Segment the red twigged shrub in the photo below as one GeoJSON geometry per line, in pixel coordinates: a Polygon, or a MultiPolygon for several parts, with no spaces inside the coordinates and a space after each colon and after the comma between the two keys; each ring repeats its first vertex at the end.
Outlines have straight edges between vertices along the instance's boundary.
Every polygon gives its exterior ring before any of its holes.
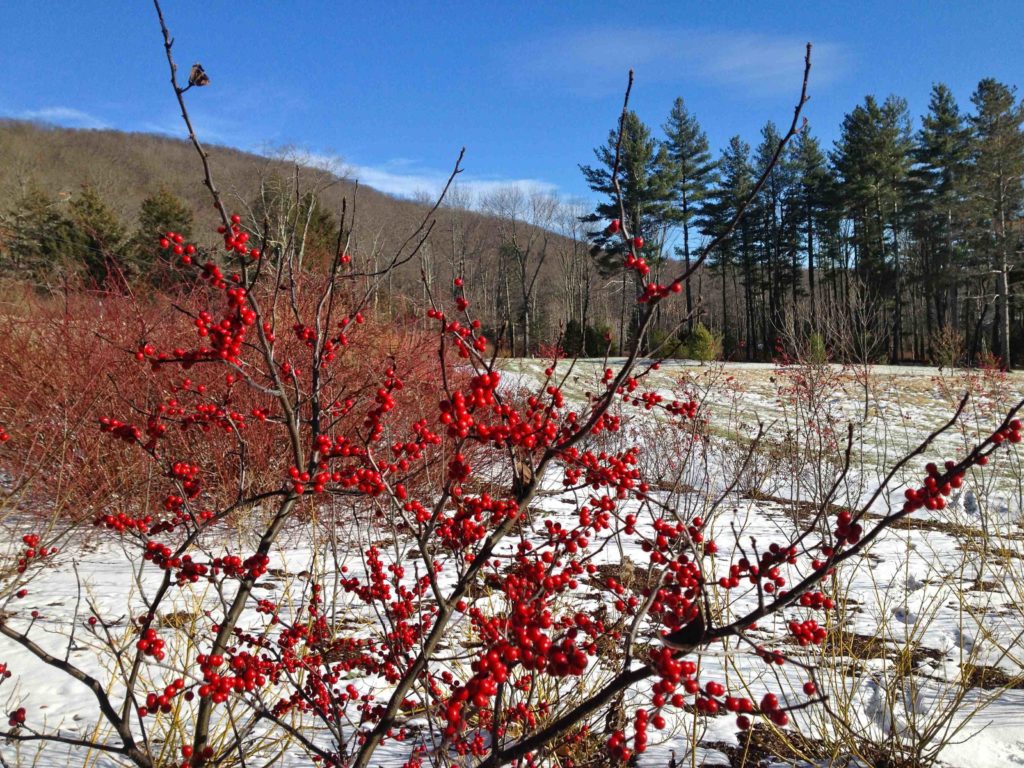
{"type": "MultiPolygon", "coordinates": [[[[143,456],[125,446],[138,440],[155,446],[154,438],[189,448],[193,460],[202,464],[207,487],[237,488],[239,463],[234,432],[257,422],[275,422],[274,413],[250,387],[240,386],[244,373],[227,371],[206,364],[176,365],[173,377],[146,350],[182,350],[194,337],[187,327],[210,315],[210,297],[204,291],[186,290],[176,295],[108,293],[70,286],[62,295],[39,294],[18,285],[8,285],[0,312],[5,332],[0,335],[0,419],[0,469],[5,475],[9,511],[63,519],[65,523],[89,519],[99,510],[113,515],[126,513],[125,503],[137,514],[151,514],[139,505],[153,479],[143,456]],[[96,429],[123,438],[123,444],[96,439],[96,429]],[[130,364],[130,352],[150,364],[130,364]],[[220,401],[205,397],[216,389],[220,401]]],[[[396,330],[370,322],[335,354],[343,357],[333,374],[350,400],[372,387],[380,362],[390,360],[418,383],[401,396],[409,401],[425,396],[436,402],[436,357],[417,329],[396,330]]],[[[252,430],[246,434],[246,481],[255,489],[288,469],[275,464],[276,452],[267,448],[277,437],[269,430],[252,430]]],[[[290,328],[283,340],[291,353],[303,348],[302,329],[290,328]]]]}
{"type": "Polygon", "coordinates": [[[115,403],[145,402],[154,394],[148,372],[125,366],[125,348],[139,328],[170,309],[158,296],[146,307],[124,296],[70,288],[62,295],[39,295],[21,286],[8,284],[0,311],[4,333],[0,335],[0,417],[8,439],[0,446],[0,468],[7,482],[7,511],[21,514],[60,518],[65,524],[88,517],[99,508],[116,508],[122,501],[137,507],[148,478],[144,457],[95,437],[101,415],[115,403]]]}

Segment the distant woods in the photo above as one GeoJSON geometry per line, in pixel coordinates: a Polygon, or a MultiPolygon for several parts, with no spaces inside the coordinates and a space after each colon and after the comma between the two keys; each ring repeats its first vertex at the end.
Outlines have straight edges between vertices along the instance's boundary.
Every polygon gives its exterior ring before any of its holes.
{"type": "Polygon", "coordinates": [[[1,223],[0,255],[4,272],[8,275],[30,280],[40,285],[53,285],[59,280],[77,278],[87,285],[108,287],[138,279],[161,283],[170,275],[161,262],[166,256],[160,249],[156,233],[171,231],[190,237],[193,229],[193,213],[182,200],[162,189],[142,200],[134,227],[123,223],[93,186],[87,184],[61,202],[33,183],[13,200],[1,223]]]}
{"type": "MultiPolygon", "coordinates": [[[[789,146],[730,239],[707,259],[677,300],[663,304],[644,346],[649,353],[756,361],[796,352],[841,361],[1024,364],[1024,109],[1012,87],[987,78],[979,83],[964,110],[944,84],[933,87],[928,110],[915,127],[904,99],[868,97],[845,116],[833,148],[825,148],[806,126],[789,146]]],[[[625,119],[619,175],[622,210],[613,196],[614,129],[581,170],[596,203],[569,202],[547,193],[507,186],[476,195],[457,185],[441,208],[422,253],[374,288],[374,310],[411,323],[430,299],[455,299],[455,278],[502,355],[614,354],[636,334],[637,273],[623,269],[618,243],[602,234],[610,220],[624,215],[629,232],[641,235],[652,279],[662,282],[702,256],[702,247],[730,221],[778,145],[779,132],[770,122],[752,144],[737,136],[715,152],[695,116],[679,98],[656,131],[630,111],[625,119]]],[[[0,269],[6,277],[52,287],[71,278],[85,285],[173,284],[156,238],[169,229],[212,243],[213,211],[205,204],[194,159],[184,143],[154,136],[42,128],[18,122],[0,122],[0,269]]],[[[402,201],[362,187],[290,153],[271,159],[215,147],[212,158],[248,227],[282,246],[287,239],[308,269],[324,269],[337,255],[339,215],[345,199],[352,263],[367,272],[382,268],[423,216],[427,196],[402,201]]]]}
{"type": "MultiPolygon", "coordinates": [[[[684,321],[676,332],[663,317],[656,341],[672,333],[685,340],[698,322],[720,336],[725,354],[735,360],[765,360],[781,350],[791,353],[823,348],[836,360],[909,362],[1020,364],[1024,358],[1022,224],[1024,197],[1024,110],[1013,87],[985,78],[970,97],[972,110],[962,112],[948,87],[935,85],[928,110],[915,131],[905,100],[892,96],[881,102],[870,96],[845,116],[834,148],[825,151],[807,126],[789,146],[735,232],[687,288],[684,321]]],[[[625,119],[619,180],[626,224],[643,237],[645,260],[670,273],[669,260],[691,261],[702,245],[729,223],[778,146],[780,137],[774,123],[767,123],[754,147],[737,135],[713,158],[700,124],[679,98],[657,138],[634,112],[625,119]]],[[[611,192],[611,171],[617,138],[615,130],[595,153],[597,163],[580,167],[590,187],[602,199],[587,219],[596,226],[620,214],[611,192]]],[[[592,236],[601,273],[621,275],[623,297],[635,275],[622,276],[619,254],[607,248],[600,232],[592,236]]],[[[620,337],[631,329],[624,315],[620,337]]]]}

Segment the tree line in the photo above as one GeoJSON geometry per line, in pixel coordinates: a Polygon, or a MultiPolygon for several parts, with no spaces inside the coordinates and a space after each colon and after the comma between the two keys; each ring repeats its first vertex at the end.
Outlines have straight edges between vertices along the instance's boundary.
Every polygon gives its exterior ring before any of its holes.
{"type": "MultiPolygon", "coordinates": [[[[726,356],[760,361],[785,348],[813,343],[827,347],[835,357],[892,361],[973,362],[983,357],[1007,365],[1024,357],[1024,331],[1021,321],[1022,206],[1024,202],[1024,109],[1013,87],[984,78],[970,97],[972,110],[962,111],[948,86],[934,85],[927,111],[914,131],[906,100],[893,95],[881,101],[870,95],[845,116],[832,150],[825,150],[806,124],[770,174],[741,223],[686,292],[686,313],[677,332],[662,327],[658,342],[670,331],[686,338],[699,322],[721,335],[726,356]]],[[[780,142],[779,132],[771,121],[765,125],[755,148],[735,135],[715,158],[696,116],[677,98],[658,138],[634,111],[625,116],[621,146],[616,129],[595,152],[596,164],[580,166],[587,183],[602,199],[585,220],[599,227],[591,237],[599,270],[616,275],[639,291],[637,277],[621,269],[624,253],[599,228],[623,213],[628,230],[642,235],[645,256],[656,272],[674,258],[690,263],[695,243],[720,233],[743,203],[780,142]],[[613,193],[612,169],[618,145],[622,207],[613,193]]],[[[637,314],[623,301],[621,334],[627,335],[637,314]]]]}
{"type": "Polygon", "coordinates": [[[193,212],[182,200],[166,190],[161,189],[142,200],[134,227],[124,223],[94,186],[86,184],[64,200],[52,195],[36,184],[29,184],[0,216],[0,264],[5,275],[29,280],[44,287],[75,276],[91,286],[123,284],[135,279],[149,279],[160,283],[166,274],[158,238],[159,233],[173,231],[190,238],[193,230],[193,212]]]}

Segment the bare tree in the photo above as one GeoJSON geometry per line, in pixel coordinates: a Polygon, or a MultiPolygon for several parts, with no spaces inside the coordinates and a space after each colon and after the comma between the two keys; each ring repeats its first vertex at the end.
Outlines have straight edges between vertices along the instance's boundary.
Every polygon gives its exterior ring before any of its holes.
{"type": "MultiPolygon", "coordinates": [[[[558,211],[558,198],[536,190],[527,192],[518,186],[507,186],[494,191],[481,200],[482,209],[498,218],[503,260],[513,271],[517,289],[518,319],[521,325],[522,346],[519,351],[524,356],[529,356],[533,347],[531,334],[536,312],[536,295],[537,279],[551,249],[554,238],[553,228],[558,211]]],[[[511,298],[507,299],[511,311],[511,298]]]]}

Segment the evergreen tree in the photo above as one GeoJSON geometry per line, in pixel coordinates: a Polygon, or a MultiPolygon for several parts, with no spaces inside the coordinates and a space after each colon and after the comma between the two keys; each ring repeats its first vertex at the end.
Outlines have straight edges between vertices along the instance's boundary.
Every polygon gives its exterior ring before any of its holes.
{"type": "Polygon", "coordinates": [[[315,193],[306,192],[296,212],[295,221],[296,231],[302,233],[304,244],[304,253],[307,263],[311,266],[315,265],[327,270],[337,256],[338,238],[338,221],[315,193]]]}
{"type": "Polygon", "coordinates": [[[869,96],[843,119],[840,138],[832,156],[834,166],[841,179],[840,194],[845,213],[853,222],[853,242],[857,272],[873,294],[893,297],[891,356],[895,363],[903,357],[904,268],[900,246],[908,197],[911,141],[910,122],[905,100],[891,95],[880,105],[873,96],[869,96]]]}
{"type": "MultiPolygon", "coordinates": [[[[623,212],[625,219],[622,224],[631,237],[642,237],[644,245],[638,254],[654,265],[660,258],[666,226],[669,221],[675,178],[665,147],[652,137],[650,129],[630,110],[622,121],[622,139],[619,157],[618,178],[622,199],[622,212],[616,198],[613,176],[619,132],[611,130],[606,144],[593,150],[599,163],[594,166],[581,165],[580,169],[591,189],[603,198],[584,221],[594,223],[619,219],[623,212]]],[[[589,234],[600,269],[606,276],[620,271],[627,251],[620,237],[607,235],[603,228],[589,234]]],[[[620,339],[625,330],[627,306],[641,291],[639,276],[634,271],[634,296],[628,298],[626,288],[627,274],[623,272],[623,290],[620,320],[620,339]]],[[[640,313],[634,301],[630,316],[630,337],[635,338],[640,313]]]]}
{"type": "Polygon", "coordinates": [[[158,264],[163,255],[163,251],[159,246],[159,238],[168,232],[174,232],[181,235],[187,240],[191,238],[193,225],[193,213],[185,202],[163,187],[158,192],[144,199],[141,203],[137,229],[132,238],[131,249],[133,260],[139,272],[152,275],[154,265],[158,264]]]}
{"type": "Polygon", "coordinates": [[[34,184],[30,185],[3,216],[2,224],[5,231],[3,255],[4,270],[18,276],[27,276],[34,280],[47,281],[66,269],[78,254],[80,239],[72,222],[62,214],[56,201],[34,184]]]}
{"type": "MultiPolygon", "coordinates": [[[[744,300],[745,330],[741,330],[740,317],[736,321],[737,335],[743,336],[748,360],[753,358],[757,345],[757,334],[754,326],[755,310],[755,284],[752,242],[753,218],[746,214],[729,237],[709,257],[709,265],[719,271],[721,293],[723,334],[728,341],[730,337],[728,286],[728,273],[730,269],[741,268],[744,280],[744,300]]],[[[750,146],[738,136],[733,136],[719,161],[720,177],[719,184],[712,192],[704,208],[703,216],[699,223],[702,232],[712,239],[725,231],[751,193],[755,180],[750,158],[750,146]]]]}
{"type": "Polygon", "coordinates": [[[76,250],[77,261],[91,282],[98,285],[123,281],[126,276],[125,264],[123,251],[125,232],[114,213],[109,209],[94,187],[85,184],[70,201],[69,212],[79,240],[76,250]]]}
{"type": "Polygon", "coordinates": [[[971,159],[971,138],[970,131],[949,88],[943,84],[936,84],[932,89],[928,112],[922,119],[922,127],[916,136],[913,154],[915,165],[912,176],[915,204],[916,232],[921,260],[921,280],[926,292],[926,322],[930,337],[940,329],[956,319],[958,285],[963,278],[964,256],[961,245],[966,221],[967,185],[971,159]]]}
{"type": "Polygon", "coordinates": [[[816,265],[816,252],[828,229],[827,215],[834,182],[818,140],[811,135],[809,127],[805,126],[798,135],[793,148],[792,161],[795,177],[790,204],[794,222],[798,222],[799,236],[802,240],[806,261],[810,307],[809,315],[812,329],[816,330],[818,322],[818,295],[816,265]]]}
{"type": "MultiPolygon", "coordinates": [[[[785,322],[785,308],[788,287],[794,312],[800,280],[796,272],[797,246],[795,240],[796,230],[792,225],[791,206],[787,205],[795,175],[791,159],[791,151],[787,148],[770,171],[755,201],[756,240],[761,270],[762,291],[767,297],[767,311],[762,314],[761,322],[764,339],[783,329],[785,322]]],[[[754,166],[759,172],[767,168],[779,145],[781,137],[774,123],[769,121],[761,131],[762,139],[755,153],[754,166]]]]}
{"type": "Polygon", "coordinates": [[[1015,89],[990,78],[981,81],[971,98],[976,111],[971,119],[975,140],[973,191],[979,203],[980,250],[987,256],[990,269],[996,273],[997,313],[996,346],[1005,366],[1010,366],[1011,300],[1009,285],[1009,273],[1020,247],[1020,236],[1012,225],[1021,215],[1024,198],[1024,105],[1017,102],[1015,89]]]}
{"type": "MultiPolygon", "coordinates": [[[[676,98],[667,122],[663,127],[666,137],[664,144],[672,170],[675,176],[673,222],[682,229],[683,244],[674,250],[684,258],[685,271],[689,272],[691,261],[690,231],[715,180],[717,164],[712,158],[707,138],[694,115],[687,110],[682,98],[676,98]]],[[[688,331],[692,333],[694,326],[692,289],[688,278],[685,288],[688,331]]]]}

